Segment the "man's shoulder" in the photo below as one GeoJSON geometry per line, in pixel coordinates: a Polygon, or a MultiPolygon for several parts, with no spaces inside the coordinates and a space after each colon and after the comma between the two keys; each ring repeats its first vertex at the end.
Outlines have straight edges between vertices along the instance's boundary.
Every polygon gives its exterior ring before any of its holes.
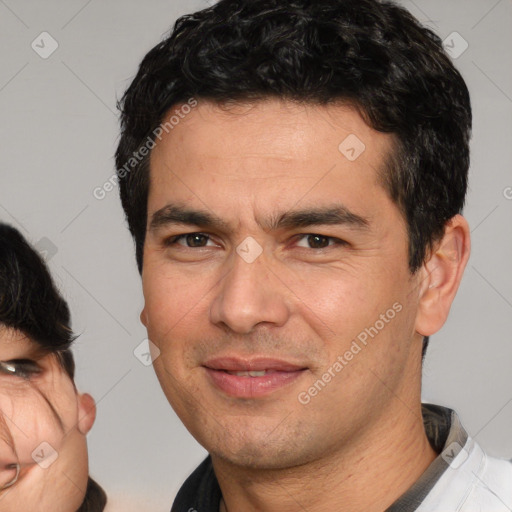
{"type": "Polygon", "coordinates": [[[461,509],[461,512],[471,512],[474,510],[479,510],[493,512],[509,512],[512,508],[512,460],[493,457],[484,454],[482,458],[480,467],[476,468],[468,474],[468,478],[471,479],[471,490],[461,509]],[[475,509],[473,504],[479,504],[481,509],[475,509]]]}
{"type": "Polygon", "coordinates": [[[484,459],[484,462],[482,470],[482,477],[488,482],[489,490],[493,489],[500,490],[502,489],[507,495],[509,500],[508,502],[509,506],[512,506],[512,459],[506,459],[493,457],[486,455],[484,459]]]}
{"type": "Polygon", "coordinates": [[[456,510],[460,512],[510,512],[512,508],[512,460],[488,456],[473,439],[468,438],[467,442],[455,458],[450,460],[448,467],[419,510],[423,512],[437,512],[441,506],[446,510],[456,510]]]}

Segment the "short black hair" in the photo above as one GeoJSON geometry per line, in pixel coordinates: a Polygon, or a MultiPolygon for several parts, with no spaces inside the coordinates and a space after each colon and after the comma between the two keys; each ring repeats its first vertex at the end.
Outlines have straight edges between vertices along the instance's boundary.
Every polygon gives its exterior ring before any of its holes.
{"type": "MultiPolygon", "coordinates": [[[[20,332],[36,343],[45,351],[56,355],[62,367],[73,381],[75,369],[74,359],[70,347],[75,338],[70,323],[71,319],[68,305],[57,289],[45,262],[39,254],[14,227],[0,222],[0,326],[20,332]]],[[[84,501],[78,512],[103,512],[107,499],[104,491],[93,479],[89,477],[84,501]]]]}
{"type": "Polygon", "coordinates": [[[0,223],[0,325],[22,332],[46,351],[55,353],[72,380],[74,376],[75,366],[70,347],[75,338],[71,328],[69,307],[57,289],[44,261],[37,251],[31,247],[18,230],[6,224],[0,223]]]}
{"type": "Polygon", "coordinates": [[[385,0],[222,0],[211,7],[179,18],[169,36],[146,54],[134,79],[118,105],[121,112],[121,136],[116,153],[116,164],[122,204],[135,245],[138,268],[142,271],[143,249],[146,231],[149,178],[149,153],[139,151],[151,139],[171,107],[193,98],[210,100],[218,103],[261,100],[272,97],[323,105],[339,101],[354,105],[371,128],[394,135],[395,146],[381,180],[406,220],[409,238],[409,265],[412,273],[420,268],[431,246],[442,237],[447,221],[462,210],[466,194],[469,163],[469,142],[472,118],[469,92],[463,79],[444,50],[440,38],[422,25],[404,8],[385,0]]]}

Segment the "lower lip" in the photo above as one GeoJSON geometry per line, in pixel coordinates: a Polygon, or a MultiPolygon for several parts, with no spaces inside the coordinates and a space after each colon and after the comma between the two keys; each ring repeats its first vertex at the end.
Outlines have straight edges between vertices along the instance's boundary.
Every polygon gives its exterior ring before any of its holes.
{"type": "Polygon", "coordinates": [[[305,370],[289,371],[279,371],[268,373],[264,376],[254,377],[249,376],[245,377],[233,375],[221,370],[216,370],[209,368],[205,368],[208,374],[216,386],[225,393],[230,396],[240,398],[253,398],[266,396],[288,385],[296,380],[302,375],[305,370]]]}

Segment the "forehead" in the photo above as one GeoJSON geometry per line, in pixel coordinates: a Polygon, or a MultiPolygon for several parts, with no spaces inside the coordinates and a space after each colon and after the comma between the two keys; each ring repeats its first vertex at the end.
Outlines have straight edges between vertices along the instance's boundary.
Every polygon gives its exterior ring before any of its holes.
{"type": "Polygon", "coordinates": [[[48,352],[21,331],[1,325],[0,326],[0,360],[5,360],[19,358],[23,355],[25,357],[42,357],[48,352]]]}
{"type": "Polygon", "coordinates": [[[148,209],[150,214],[176,197],[185,202],[212,208],[217,212],[226,208],[247,209],[250,201],[254,209],[268,209],[271,205],[286,210],[299,200],[304,204],[338,200],[341,192],[343,202],[356,209],[371,200],[373,195],[387,195],[381,184],[381,174],[385,172],[394,136],[375,131],[367,125],[356,109],[346,104],[318,105],[273,99],[249,103],[218,104],[202,100],[176,123],[179,106],[173,107],[164,121],[173,115],[174,125],[162,134],[150,156],[150,182],[148,209]]]}
{"type": "Polygon", "coordinates": [[[340,155],[355,159],[362,150],[372,157],[387,154],[393,136],[376,131],[366,124],[356,108],[346,103],[323,105],[296,102],[289,100],[268,99],[247,103],[228,102],[220,104],[201,99],[196,107],[188,109],[188,113],[178,118],[174,113],[180,111],[179,105],[172,107],[164,118],[162,124],[164,130],[152,154],[152,158],[171,146],[180,146],[181,152],[191,152],[198,157],[222,153],[226,156],[237,157],[272,157],[286,160],[317,155],[327,149],[332,150],[333,161],[340,155]],[[350,145],[357,151],[353,154],[344,152],[350,145]],[[345,147],[339,146],[351,135],[345,147]]]}

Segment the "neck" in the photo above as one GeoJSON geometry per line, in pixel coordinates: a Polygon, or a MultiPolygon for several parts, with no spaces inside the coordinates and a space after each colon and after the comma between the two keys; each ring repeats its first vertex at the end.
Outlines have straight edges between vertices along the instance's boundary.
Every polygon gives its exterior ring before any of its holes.
{"type": "Polygon", "coordinates": [[[335,510],[346,512],[382,512],[406,491],[421,475],[437,456],[431,447],[424,430],[420,401],[405,407],[396,399],[397,406],[358,439],[346,442],[335,451],[318,460],[291,468],[266,470],[235,467],[228,462],[212,455],[212,460],[225,502],[221,503],[220,512],[235,512],[239,510],[246,512],[281,512],[301,510],[312,512],[335,510]]]}

